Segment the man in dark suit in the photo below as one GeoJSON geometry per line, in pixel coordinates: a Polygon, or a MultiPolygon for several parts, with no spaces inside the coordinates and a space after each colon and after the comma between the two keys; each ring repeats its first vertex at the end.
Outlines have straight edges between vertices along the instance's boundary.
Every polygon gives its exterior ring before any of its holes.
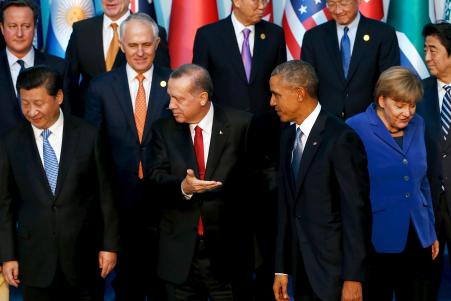
{"type": "MultiPolygon", "coordinates": [[[[120,35],[118,31],[121,24],[130,14],[129,7],[130,0],[102,0],[103,15],[97,16],[74,23],[72,33],[66,51],[66,58],[69,62],[70,68],[71,90],[74,95],[70,98],[77,100],[71,103],[71,107],[74,114],[81,116],[84,114],[84,105],[83,100],[91,79],[101,74],[123,65],[127,62],[124,55],[119,49],[118,39],[120,35]]],[[[159,26],[155,33],[160,39],[160,43],[155,58],[155,64],[164,67],[170,67],[169,52],[166,37],[166,32],[163,27],[159,26]]]]}
{"type": "Polygon", "coordinates": [[[302,46],[301,59],[313,65],[319,78],[319,99],[324,109],[341,118],[345,119],[364,111],[373,100],[373,90],[380,73],[392,66],[400,65],[400,55],[398,43],[394,29],[384,23],[365,17],[359,13],[358,8],[360,0],[327,0],[327,6],[334,20],[319,25],[307,31],[304,36],[302,46]]]}
{"type": "Polygon", "coordinates": [[[432,76],[423,80],[424,95],[417,108],[417,112],[424,118],[426,127],[426,140],[428,163],[428,176],[431,188],[432,197],[436,214],[437,233],[440,249],[438,257],[435,262],[434,281],[436,290],[430,300],[437,300],[437,294],[440,283],[443,266],[443,256],[445,245],[451,246],[451,163],[449,153],[451,149],[451,136],[447,133],[449,129],[449,119],[451,115],[450,103],[451,95],[450,87],[451,81],[451,24],[446,23],[428,24],[423,29],[423,35],[425,39],[425,61],[432,76]],[[445,125],[442,120],[446,121],[445,125]]]}
{"type": "Polygon", "coordinates": [[[258,172],[253,178],[256,194],[254,198],[259,209],[260,215],[253,217],[252,225],[256,231],[256,236],[261,257],[261,266],[257,261],[257,286],[255,290],[262,298],[272,298],[272,293],[270,289],[273,278],[273,268],[274,248],[273,243],[275,224],[274,210],[276,205],[275,168],[278,157],[278,149],[280,130],[278,118],[269,105],[270,96],[269,81],[271,71],[279,64],[286,61],[286,47],[283,30],[278,26],[262,19],[268,1],[238,0],[232,0],[233,10],[229,17],[212,24],[204,26],[198,30],[195,38],[193,54],[193,63],[201,65],[210,72],[215,89],[213,98],[219,105],[225,105],[254,114],[253,129],[255,140],[259,142],[254,146],[258,172]]]}
{"type": "Polygon", "coordinates": [[[198,65],[183,65],[171,74],[168,85],[170,100],[169,108],[174,116],[156,121],[152,131],[150,178],[155,197],[153,201],[163,206],[160,230],[158,274],[167,284],[168,300],[242,300],[233,296],[235,288],[234,277],[236,273],[240,273],[237,268],[249,259],[249,254],[242,252],[244,245],[249,242],[249,233],[244,219],[249,218],[247,208],[249,200],[246,196],[245,182],[248,177],[246,169],[246,146],[250,117],[247,113],[224,108],[211,102],[210,97],[213,91],[212,82],[207,71],[198,65]]]}
{"type": "Polygon", "coordinates": [[[154,33],[157,27],[156,23],[146,14],[138,13],[129,16],[121,25],[121,47],[125,55],[127,64],[92,80],[87,94],[86,109],[86,119],[101,128],[107,139],[111,165],[114,172],[114,185],[120,201],[121,237],[123,241],[123,248],[119,256],[116,280],[114,284],[116,291],[116,300],[146,300],[160,300],[156,277],[157,227],[159,219],[159,211],[150,194],[147,194],[142,180],[149,163],[149,154],[148,149],[151,138],[151,125],[158,118],[169,113],[167,109],[169,98],[166,92],[166,86],[170,71],[153,64],[159,39],[154,33]],[[147,212],[151,212],[150,218],[147,212]]]}
{"type": "Polygon", "coordinates": [[[118,218],[106,166],[103,160],[103,151],[98,130],[81,120],[61,112],[60,108],[63,98],[61,79],[55,71],[45,66],[37,66],[25,70],[19,75],[18,86],[20,90],[22,111],[28,122],[24,122],[5,136],[1,143],[0,160],[0,209],[1,228],[0,233],[0,260],[3,264],[3,275],[9,284],[15,286],[22,284],[24,300],[94,300],[99,276],[106,277],[115,265],[118,246],[118,218]]]}
{"type": "Polygon", "coordinates": [[[362,282],[365,276],[365,261],[369,245],[371,218],[369,194],[369,180],[366,155],[362,142],[354,131],[322,108],[317,99],[318,80],[312,66],[302,61],[290,61],[279,66],[273,71],[270,82],[272,94],[271,102],[282,122],[293,123],[283,130],[281,137],[281,151],[276,250],[276,274],[273,287],[276,300],[289,300],[287,291],[288,273],[295,276],[294,288],[295,297],[300,300],[312,300],[333,301],[344,300],[362,300],[362,282]]]}
{"type": "Polygon", "coordinates": [[[56,70],[62,75],[65,75],[66,63],[62,59],[46,54],[40,52],[34,49],[32,44],[39,12],[39,9],[32,0],[8,0],[1,3],[0,20],[0,28],[6,41],[6,48],[0,51],[0,89],[1,93],[0,112],[0,135],[3,135],[20,124],[23,119],[23,115],[20,108],[18,93],[16,87],[17,77],[21,69],[44,64],[50,66],[56,70]],[[24,67],[20,67],[22,63],[24,67]]]}

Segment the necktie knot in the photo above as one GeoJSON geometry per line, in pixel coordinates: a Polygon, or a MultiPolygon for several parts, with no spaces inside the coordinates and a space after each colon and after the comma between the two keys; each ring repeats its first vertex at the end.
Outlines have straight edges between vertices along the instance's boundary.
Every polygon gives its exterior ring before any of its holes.
{"type": "Polygon", "coordinates": [[[201,128],[198,126],[196,126],[195,129],[195,133],[196,135],[201,134],[202,134],[202,128],[201,128]]]}
{"type": "Polygon", "coordinates": [[[251,32],[251,30],[247,28],[245,28],[241,31],[243,32],[244,40],[248,40],[250,32],[251,32]]]}
{"type": "Polygon", "coordinates": [[[48,138],[52,133],[49,129],[44,129],[41,134],[41,135],[45,141],[46,140],[48,139],[48,138]]]}
{"type": "Polygon", "coordinates": [[[349,30],[349,28],[348,27],[344,27],[343,31],[344,29],[344,35],[347,35],[349,30]]]}
{"type": "Polygon", "coordinates": [[[139,82],[141,84],[142,84],[145,78],[145,76],[141,73],[137,75],[136,78],[139,82]]]}
{"type": "Polygon", "coordinates": [[[25,68],[25,62],[21,59],[20,59],[16,61],[19,66],[20,66],[20,70],[19,73],[23,71],[25,68]]]}
{"type": "Polygon", "coordinates": [[[451,85],[444,85],[443,88],[446,92],[446,93],[450,94],[451,92],[451,85]]]}
{"type": "Polygon", "coordinates": [[[113,32],[117,32],[118,26],[118,24],[116,23],[111,23],[110,25],[113,30],[113,32]]]}

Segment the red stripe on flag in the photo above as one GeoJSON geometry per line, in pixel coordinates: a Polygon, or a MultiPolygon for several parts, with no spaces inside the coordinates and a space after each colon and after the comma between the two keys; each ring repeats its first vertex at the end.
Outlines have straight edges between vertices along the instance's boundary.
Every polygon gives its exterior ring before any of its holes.
{"type": "Polygon", "coordinates": [[[308,30],[316,26],[317,25],[315,21],[311,16],[310,18],[309,18],[302,22],[303,25],[306,30],[308,30]]]}
{"type": "Polygon", "coordinates": [[[284,12],[282,23],[282,27],[284,28],[285,36],[286,43],[289,50],[294,59],[299,59],[301,50],[300,45],[298,45],[297,41],[294,37],[290,27],[287,21],[285,13],[284,12]]]}
{"type": "Polygon", "coordinates": [[[134,14],[136,11],[136,0],[132,0],[130,3],[130,9],[134,14]]]}
{"type": "Polygon", "coordinates": [[[331,20],[332,18],[332,16],[329,11],[327,7],[326,6],[323,10],[323,11],[326,16],[327,20],[331,20]]]}

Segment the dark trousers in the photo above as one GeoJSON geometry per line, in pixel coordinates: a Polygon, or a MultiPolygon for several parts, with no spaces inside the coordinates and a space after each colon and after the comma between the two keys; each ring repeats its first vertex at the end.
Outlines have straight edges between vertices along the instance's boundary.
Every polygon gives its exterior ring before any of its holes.
{"type": "Polygon", "coordinates": [[[432,264],[432,252],[430,247],[423,248],[421,245],[413,225],[411,224],[409,228],[408,236],[406,246],[403,252],[399,253],[381,253],[371,252],[369,259],[368,279],[364,287],[364,300],[373,301],[392,301],[395,294],[397,301],[430,301],[432,264]]]}
{"type": "Polygon", "coordinates": [[[99,287],[102,282],[99,278],[97,282],[87,281],[81,286],[74,286],[69,283],[59,267],[58,267],[53,280],[49,287],[43,288],[34,287],[26,285],[22,285],[23,297],[23,301],[59,301],[63,300],[68,301],[99,301],[104,299],[101,295],[104,291],[99,287]]]}
{"type": "Polygon", "coordinates": [[[167,284],[168,301],[234,301],[231,283],[219,279],[212,274],[211,267],[211,261],[203,239],[199,238],[198,239],[195,253],[187,281],[183,284],[177,285],[170,283],[167,284]]]}
{"type": "Polygon", "coordinates": [[[296,275],[294,281],[294,290],[293,288],[295,300],[304,301],[325,301],[327,300],[322,300],[317,296],[312,287],[309,280],[307,275],[302,257],[302,253],[298,252],[298,257],[296,275]]]}

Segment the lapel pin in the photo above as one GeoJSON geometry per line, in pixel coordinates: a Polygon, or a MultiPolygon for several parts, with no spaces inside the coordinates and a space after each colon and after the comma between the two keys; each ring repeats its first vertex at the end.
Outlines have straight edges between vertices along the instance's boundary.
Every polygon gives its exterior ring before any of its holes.
{"type": "Polygon", "coordinates": [[[160,86],[164,88],[165,87],[167,86],[167,82],[163,80],[163,81],[160,82],[160,86]]]}
{"type": "Polygon", "coordinates": [[[223,133],[220,129],[219,134],[219,135],[223,135],[223,133]]]}
{"type": "Polygon", "coordinates": [[[315,140],[313,143],[313,146],[316,146],[318,144],[315,140]]]}
{"type": "Polygon", "coordinates": [[[367,42],[370,40],[370,36],[367,34],[366,33],[363,37],[363,39],[366,43],[367,42]]]}
{"type": "Polygon", "coordinates": [[[263,40],[265,40],[266,39],[266,35],[263,33],[260,34],[260,39],[263,40]]]}

